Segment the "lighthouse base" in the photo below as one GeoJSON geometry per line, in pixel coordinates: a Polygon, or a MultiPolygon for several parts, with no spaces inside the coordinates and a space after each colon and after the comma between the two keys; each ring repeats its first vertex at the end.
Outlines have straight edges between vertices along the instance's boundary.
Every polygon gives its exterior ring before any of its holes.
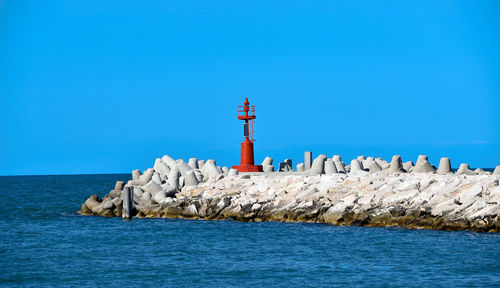
{"type": "Polygon", "coordinates": [[[241,165],[237,166],[232,166],[232,168],[237,170],[240,172],[263,172],[263,166],[261,165],[241,165]]]}

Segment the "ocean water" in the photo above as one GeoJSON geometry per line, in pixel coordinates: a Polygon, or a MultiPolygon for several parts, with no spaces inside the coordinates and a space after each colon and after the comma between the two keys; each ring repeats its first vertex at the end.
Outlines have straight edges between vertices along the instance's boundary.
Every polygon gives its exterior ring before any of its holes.
{"type": "Polygon", "coordinates": [[[390,228],[339,227],[322,224],[298,223],[245,223],[229,221],[206,221],[155,219],[135,219],[128,221],[117,218],[85,217],[75,213],[87,197],[95,193],[102,197],[113,187],[116,180],[126,180],[130,175],[77,175],[73,176],[38,176],[0,177],[1,204],[0,217],[0,286],[13,287],[349,287],[500,287],[500,235],[469,232],[452,232],[390,228]]]}

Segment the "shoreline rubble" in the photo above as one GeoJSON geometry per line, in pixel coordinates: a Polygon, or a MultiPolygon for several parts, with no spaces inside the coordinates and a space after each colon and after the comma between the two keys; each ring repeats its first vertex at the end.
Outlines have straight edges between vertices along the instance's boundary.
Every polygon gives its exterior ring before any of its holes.
{"type": "MultiPolygon", "coordinates": [[[[481,232],[500,232],[500,166],[496,167],[494,172],[486,172],[481,169],[472,170],[464,162],[454,174],[451,169],[450,158],[441,158],[438,169],[431,165],[425,155],[420,155],[415,165],[410,161],[403,163],[401,156],[395,154],[390,163],[380,158],[359,156],[346,165],[338,155],[328,159],[323,153],[310,162],[297,164],[297,171],[293,171],[291,159],[280,162],[278,172],[240,173],[236,170],[217,166],[214,159],[200,160],[191,157],[187,163],[183,159],[175,160],[167,155],[156,159],[153,168],[149,168],[142,173],[138,170],[132,171],[132,179],[127,183],[117,181],[113,190],[101,199],[96,195],[90,196],[82,205],[79,214],[109,217],[168,218],[219,220],[225,219],[254,222],[266,221],[307,222],[377,227],[400,226],[413,229],[465,230],[481,232]]],[[[267,156],[263,163],[268,171],[274,171],[273,159],[267,156]]]]}

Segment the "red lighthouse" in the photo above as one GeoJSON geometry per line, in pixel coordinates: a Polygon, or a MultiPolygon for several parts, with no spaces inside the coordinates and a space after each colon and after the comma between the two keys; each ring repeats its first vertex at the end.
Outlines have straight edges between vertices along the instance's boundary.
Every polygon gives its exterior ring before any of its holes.
{"type": "Polygon", "coordinates": [[[255,112],[255,106],[250,104],[247,98],[246,98],[243,106],[238,106],[238,120],[244,120],[245,122],[243,126],[244,128],[244,134],[245,140],[241,144],[241,160],[239,166],[231,166],[240,172],[262,172],[263,170],[262,165],[254,165],[254,157],[253,142],[255,141],[254,137],[253,120],[256,119],[255,112]]]}

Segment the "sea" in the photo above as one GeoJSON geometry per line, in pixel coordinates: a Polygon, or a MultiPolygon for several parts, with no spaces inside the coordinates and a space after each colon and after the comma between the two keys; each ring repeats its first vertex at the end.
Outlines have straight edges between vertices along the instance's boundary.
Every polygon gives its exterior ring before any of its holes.
{"type": "Polygon", "coordinates": [[[325,224],[268,222],[252,223],[229,221],[150,219],[137,219],[127,220],[80,215],[76,213],[91,194],[106,195],[117,180],[129,180],[130,174],[102,175],[28,176],[0,176],[0,287],[276,287],[500,287],[500,233],[453,232],[426,230],[414,230],[399,228],[339,227],[325,224]]]}

